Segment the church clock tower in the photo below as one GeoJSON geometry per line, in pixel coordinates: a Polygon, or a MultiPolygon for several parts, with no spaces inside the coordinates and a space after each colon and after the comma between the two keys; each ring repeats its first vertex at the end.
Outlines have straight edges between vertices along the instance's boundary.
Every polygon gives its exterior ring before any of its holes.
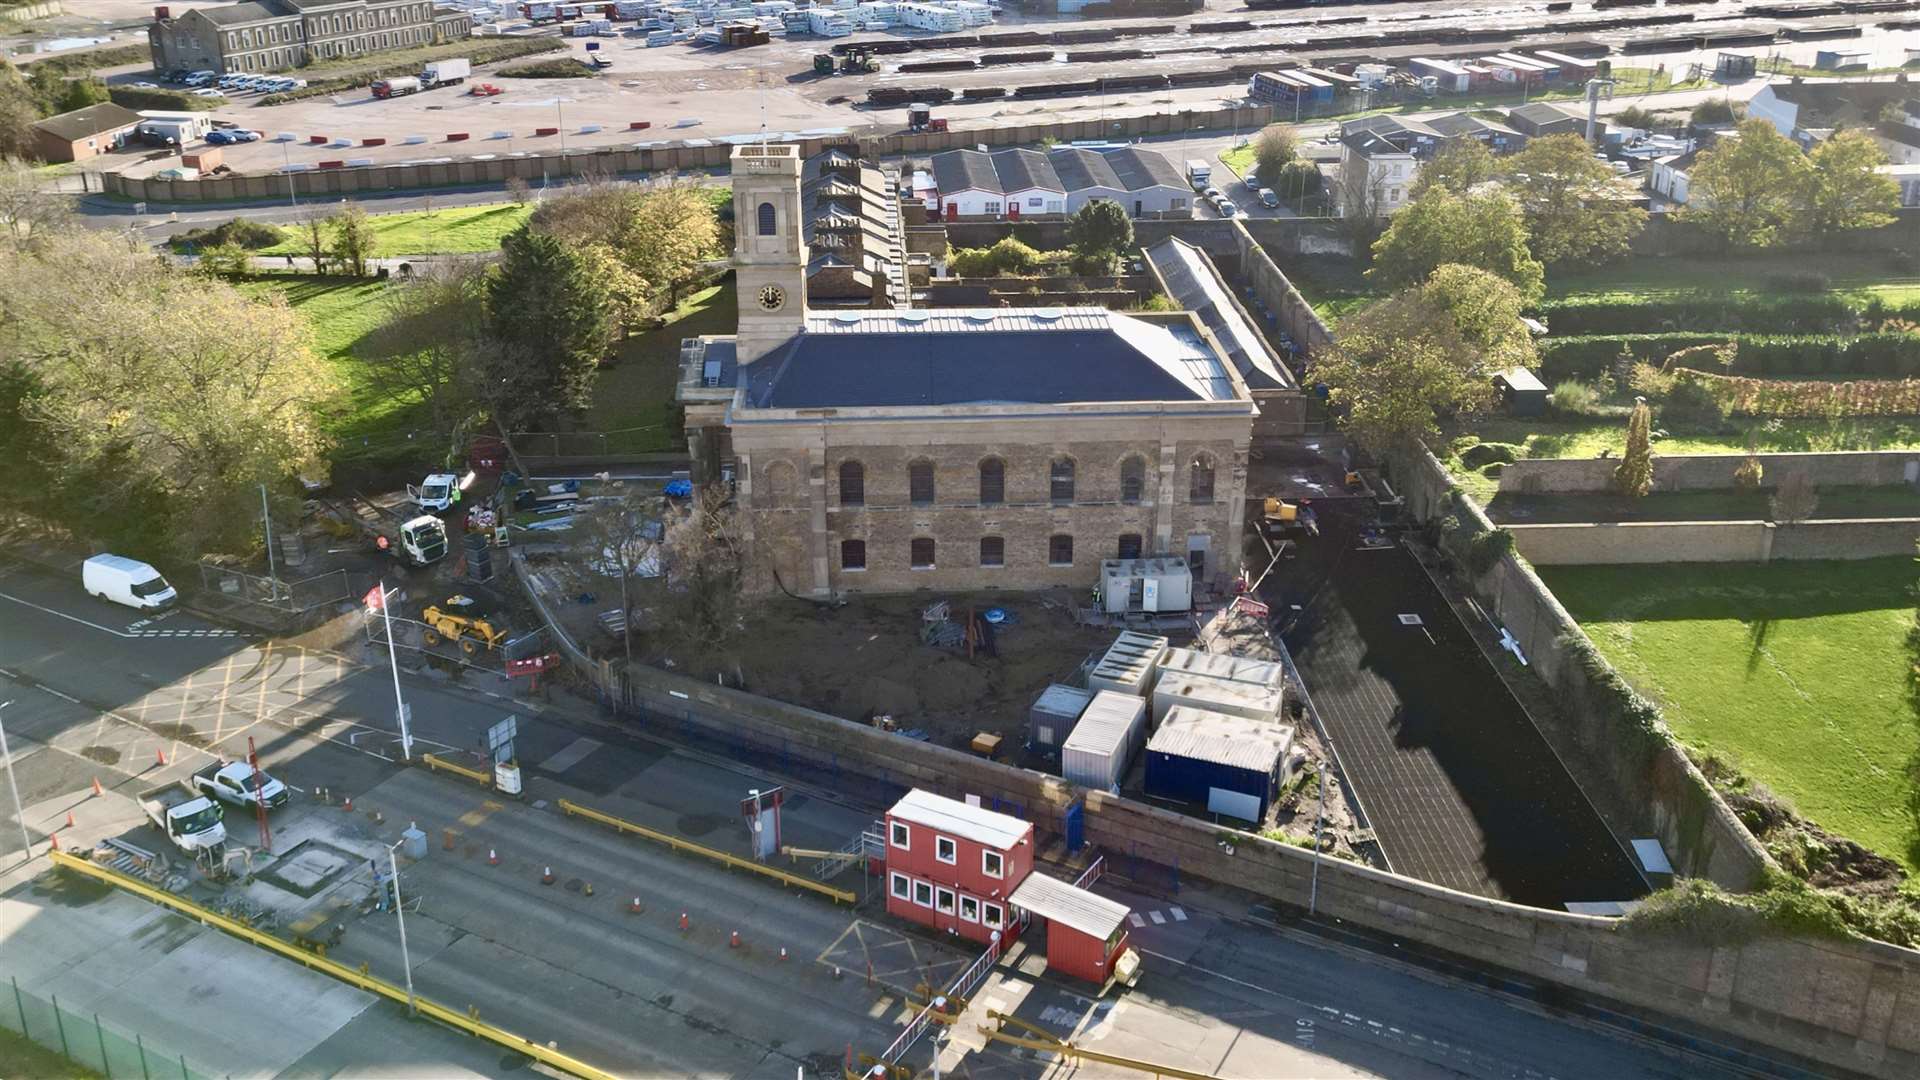
{"type": "Polygon", "coordinates": [[[737,354],[739,363],[748,364],[768,354],[802,331],[806,315],[805,272],[809,254],[804,240],[801,198],[801,160],[798,145],[737,145],[730,156],[736,241],[733,255],[738,296],[737,354]]]}

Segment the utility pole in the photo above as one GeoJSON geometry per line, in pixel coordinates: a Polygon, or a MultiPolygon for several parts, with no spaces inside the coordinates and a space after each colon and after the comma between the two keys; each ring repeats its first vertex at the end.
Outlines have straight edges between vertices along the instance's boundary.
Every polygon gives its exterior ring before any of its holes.
{"type": "Polygon", "coordinates": [[[262,482],[259,486],[262,500],[263,522],[263,535],[269,567],[270,595],[270,602],[278,601],[278,586],[277,573],[273,551],[273,542],[267,486],[262,482]]]}
{"type": "Polygon", "coordinates": [[[1331,739],[1329,736],[1327,761],[1319,779],[1319,807],[1315,826],[1313,847],[1314,857],[1310,886],[1309,909],[1310,916],[1316,914],[1317,906],[1317,884],[1322,857],[1321,846],[1323,838],[1325,821],[1325,806],[1327,786],[1331,779],[1333,759],[1331,739]]]}
{"type": "MultiPolygon", "coordinates": [[[[4,758],[17,822],[20,827],[23,843],[23,861],[30,861],[32,857],[32,845],[26,824],[10,752],[7,746],[3,724],[0,724],[0,758],[4,758]]],[[[11,699],[5,702],[0,702],[0,712],[13,703],[11,699]]]]}
{"type": "Polygon", "coordinates": [[[396,719],[401,738],[403,760],[410,761],[411,737],[408,728],[409,711],[403,697],[398,672],[397,657],[390,617],[390,594],[381,581],[379,588],[380,604],[389,651],[396,705],[396,719]]]}
{"type": "Polygon", "coordinates": [[[396,841],[394,845],[389,845],[389,855],[394,904],[403,956],[403,963],[410,1015],[417,1013],[417,1004],[411,972],[410,956],[405,929],[403,904],[395,851],[401,841],[396,841]]]}

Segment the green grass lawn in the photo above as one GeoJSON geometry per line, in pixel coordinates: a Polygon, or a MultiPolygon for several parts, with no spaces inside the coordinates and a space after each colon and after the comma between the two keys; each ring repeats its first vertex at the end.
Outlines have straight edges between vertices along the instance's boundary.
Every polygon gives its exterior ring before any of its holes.
{"type": "Polygon", "coordinates": [[[619,362],[600,371],[593,402],[581,426],[585,430],[629,432],[618,440],[620,449],[638,452],[683,450],[678,440],[673,395],[678,372],[680,342],[683,338],[705,334],[730,334],[736,330],[737,316],[733,278],[727,277],[722,284],[701,289],[684,298],[674,310],[666,314],[664,327],[632,336],[618,346],[619,362]]]}
{"type": "Polygon", "coordinates": [[[1878,254],[1805,252],[1753,252],[1715,257],[1676,256],[1633,258],[1582,273],[1549,273],[1547,283],[1548,299],[1584,298],[1668,297],[1692,293],[1735,295],[1765,293],[1768,278],[1786,273],[1813,272],[1826,275],[1835,290],[1862,298],[1875,294],[1888,303],[1920,300],[1920,275],[1892,267],[1886,256],[1878,254]]]}
{"type": "Polygon", "coordinates": [[[1539,568],[1539,573],[1608,659],[1637,687],[1664,706],[1669,726],[1688,745],[1724,756],[1788,801],[1814,822],[1920,871],[1920,836],[1906,802],[1913,789],[1908,767],[1920,750],[1920,732],[1904,693],[1909,656],[1904,641],[1913,618],[1914,559],[1902,557],[1859,561],[1539,568]]]}
{"type": "MultiPolygon", "coordinates": [[[[373,215],[369,219],[376,237],[375,255],[385,257],[413,255],[481,253],[498,249],[502,238],[522,225],[534,210],[534,204],[503,203],[373,215]]],[[[258,254],[273,256],[306,254],[306,248],[290,230],[286,230],[286,238],[276,245],[259,250],[258,254]]]]}
{"type": "MultiPolygon", "coordinates": [[[[1748,520],[1772,520],[1770,491],[1707,490],[1678,492],[1656,491],[1637,499],[1613,493],[1523,495],[1509,492],[1494,496],[1484,507],[1496,523],[1748,520]]],[[[1834,487],[1820,490],[1814,519],[1850,519],[1884,517],[1920,517],[1920,494],[1905,485],[1867,487],[1834,487]]]]}
{"type": "Polygon", "coordinates": [[[11,1078],[60,1078],[64,1080],[94,1080],[99,1074],[0,1025],[0,1076],[11,1078]]]}

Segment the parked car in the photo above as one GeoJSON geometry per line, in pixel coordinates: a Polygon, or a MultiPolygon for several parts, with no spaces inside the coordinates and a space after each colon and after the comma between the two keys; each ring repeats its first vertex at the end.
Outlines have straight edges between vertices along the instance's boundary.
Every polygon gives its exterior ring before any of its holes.
{"type": "Polygon", "coordinates": [[[1210,201],[1215,201],[1222,197],[1222,193],[1219,188],[1208,186],[1202,190],[1202,196],[1210,201]]]}
{"type": "Polygon", "coordinates": [[[468,93],[472,96],[495,96],[504,92],[501,87],[488,83],[479,83],[472,86],[468,93]]]}
{"type": "Polygon", "coordinates": [[[1258,196],[1262,205],[1269,208],[1276,208],[1280,205],[1280,201],[1276,193],[1270,188],[1261,188],[1258,192],[1258,196]]]}
{"type": "Polygon", "coordinates": [[[246,143],[261,140],[262,132],[246,129],[234,129],[228,133],[234,143],[246,143]]]}
{"type": "Polygon", "coordinates": [[[1241,213],[1236,205],[1231,200],[1223,200],[1219,205],[1220,216],[1230,219],[1241,215],[1241,213]]]}
{"type": "Polygon", "coordinates": [[[145,89],[159,89],[158,85],[149,81],[137,81],[130,84],[132,88],[145,89]]]}
{"type": "Polygon", "coordinates": [[[181,81],[187,86],[191,88],[203,87],[214,82],[218,74],[209,70],[202,70],[188,75],[181,81]]]}
{"type": "Polygon", "coordinates": [[[223,98],[227,95],[221,90],[209,87],[203,87],[192,91],[193,96],[213,98],[223,98]]]}
{"type": "Polygon", "coordinates": [[[1258,180],[1256,168],[1249,168],[1241,177],[1242,183],[1250,190],[1257,190],[1258,186],[1258,180]]]}

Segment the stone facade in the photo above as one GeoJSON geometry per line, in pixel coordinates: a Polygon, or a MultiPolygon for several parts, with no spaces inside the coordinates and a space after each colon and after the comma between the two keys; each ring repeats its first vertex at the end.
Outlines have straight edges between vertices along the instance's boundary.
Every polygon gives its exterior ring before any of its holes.
{"type": "Polygon", "coordinates": [[[464,12],[437,8],[430,0],[250,0],[241,3],[186,11],[177,16],[158,19],[148,28],[150,50],[155,70],[210,70],[222,73],[281,71],[299,67],[313,60],[360,56],[391,49],[409,48],[462,39],[471,34],[471,17],[464,12]]]}

